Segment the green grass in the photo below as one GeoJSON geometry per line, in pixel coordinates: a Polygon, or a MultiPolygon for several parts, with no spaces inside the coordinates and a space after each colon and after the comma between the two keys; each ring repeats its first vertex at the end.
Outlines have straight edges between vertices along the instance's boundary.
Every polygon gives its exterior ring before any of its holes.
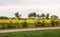
{"type": "Polygon", "coordinates": [[[58,29],[59,30],[55,29],[57,30],[46,30],[34,31],[27,31],[21,32],[17,32],[5,33],[0,33],[0,37],[60,37],[60,30],[58,29]]]}

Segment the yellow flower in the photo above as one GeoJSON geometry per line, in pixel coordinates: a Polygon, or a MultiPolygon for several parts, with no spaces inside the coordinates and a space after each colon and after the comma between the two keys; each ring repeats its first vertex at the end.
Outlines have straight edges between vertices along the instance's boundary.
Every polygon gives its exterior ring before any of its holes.
{"type": "Polygon", "coordinates": [[[30,20],[26,20],[27,23],[33,23],[37,20],[28,19],[30,20]]]}
{"type": "MultiPolygon", "coordinates": [[[[24,20],[12,19],[5,19],[7,20],[3,19],[1,20],[0,18],[0,23],[21,23],[25,22],[30,23],[41,22],[47,23],[51,23],[52,20],[51,19],[47,20],[48,19],[42,20],[34,20],[30,19],[24,20]]],[[[56,20],[54,21],[59,21],[60,23],[60,20],[56,20]]]]}
{"type": "Polygon", "coordinates": [[[51,20],[44,20],[44,23],[51,23],[51,20]]]}

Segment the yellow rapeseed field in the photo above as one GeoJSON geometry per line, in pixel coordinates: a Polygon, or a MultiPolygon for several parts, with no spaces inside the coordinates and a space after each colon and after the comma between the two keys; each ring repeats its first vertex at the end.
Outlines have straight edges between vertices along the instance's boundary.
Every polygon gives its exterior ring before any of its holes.
{"type": "MultiPolygon", "coordinates": [[[[50,20],[44,19],[46,20],[36,20],[30,19],[24,20],[12,19],[2,19],[4,20],[0,20],[0,23],[21,23],[25,22],[30,23],[34,23],[40,21],[38,22],[50,23],[51,23],[52,20],[48,19],[50,20]]],[[[60,20],[54,20],[56,21],[60,21],[60,20]]]]}

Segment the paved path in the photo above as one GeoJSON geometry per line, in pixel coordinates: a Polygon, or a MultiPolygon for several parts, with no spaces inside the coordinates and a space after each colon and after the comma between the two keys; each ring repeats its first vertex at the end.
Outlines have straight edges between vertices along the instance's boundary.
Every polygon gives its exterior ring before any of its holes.
{"type": "Polygon", "coordinates": [[[12,29],[4,30],[0,30],[0,33],[5,33],[14,32],[23,31],[27,31],[38,30],[42,30],[53,29],[60,29],[60,27],[48,27],[44,28],[31,28],[19,29],[12,29]]]}

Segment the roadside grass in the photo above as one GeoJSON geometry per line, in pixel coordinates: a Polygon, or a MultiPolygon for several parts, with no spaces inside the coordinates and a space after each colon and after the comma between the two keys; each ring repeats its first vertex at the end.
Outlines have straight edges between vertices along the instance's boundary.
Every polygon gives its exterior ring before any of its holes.
{"type": "Polygon", "coordinates": [[[43,30],[31,31],[27,31],[17,32],[5,33],[0,33],[0,37],[60,37],[60,29],[55,29],[51,30],[43,30]]]}

